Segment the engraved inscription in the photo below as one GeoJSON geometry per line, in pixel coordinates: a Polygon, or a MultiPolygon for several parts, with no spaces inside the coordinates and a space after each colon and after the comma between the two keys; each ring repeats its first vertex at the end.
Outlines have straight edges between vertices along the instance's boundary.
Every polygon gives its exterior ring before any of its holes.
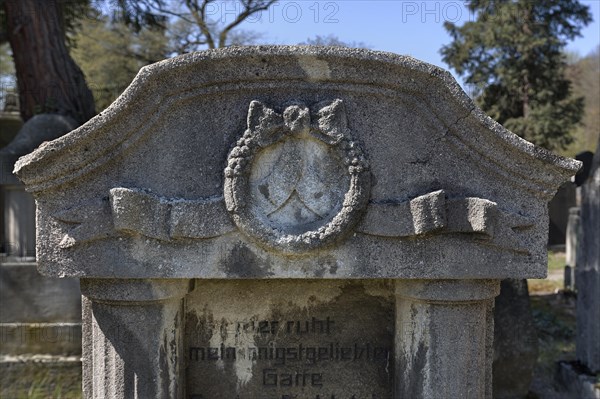
{"type": "MultiPolygon", "coordinates": [[[[312,346],[301,343],[290,346],[277,346],[275,341],[269,341],[266,346],[233,347],[222,344],[217,347],[202,347],[190,346],[188,357],[190,362],[234,362],[238,360],[247,359],[262,366],[261,376],[263,388],[292,387],[323,387],[327,382],[331,385],[334,380],[335,372],[328,376],[326,372],[316,371],[310,366],[336,362],[373,362],[385,365],[390,361],[392,348],[376,346],[369,342],[365,343],[355,343],[346,344],[333,341],[321,346],[312,346]]],[[[243,322],[236,322],[232,331],[228,331],[227,327],[220,329],[221,333],[233,334],[237,336],[250,333],[265,336],[271,335],[277,337],[288,335],[299,337],[315,334],[329,336],[335,333],[334,329],[335,321],[330,317],[326,317],[323,321],[314,317],[310,320],[292,320],[285,321],[271,320],[243,322]]]]}
{"type": "MultiPolygon", "coordinates": [[[[312,283],[305,287],[299,281],[294,283],[307,291],[308,302],[315,302],[307,308],[294,306],[286,299],[287,283],[265,295],[265,303],[279,304],[267,312],[277,317],[261,317],[252,310],[252,305],[243,307],[244,300],[234,301],[241,309],[235,320],[230,312],[232,304],[225,304],[226,311],[207,311],[206,296],[199,292],[197,300],[188,303],[205,304],[188,313],[186,331],[186,352],[188,392],[196,398],[229,397],[243,399],[280,399],[284,398],[309,399],[353,398],[360,399],[391,399],[391,381],[393,373],[393,319],[392,302],[387,296],[390,292],[383,290],[376,296],[365,293],[361,283],[312,283]],[[333,285],[336,293],[329,302],[319,304],[310,290],[317,290],[320,285],[329,288],[333,285]]],[[[263,294],[260,285],[269,286],[269,281],[258,284],[257,295],[263,294]]],[[[222,285],[232,286],[240,283],[226,283],[222,285]]],[[[230,287],[235,294],[238,287],[230,287]]],[[[219,309],[216,303],[213,310],[219,309]]]]}

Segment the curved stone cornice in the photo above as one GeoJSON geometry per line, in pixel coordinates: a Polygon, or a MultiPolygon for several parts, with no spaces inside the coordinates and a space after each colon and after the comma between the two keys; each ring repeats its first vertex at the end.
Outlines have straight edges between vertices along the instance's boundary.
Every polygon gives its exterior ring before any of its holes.
{"type": "Polygon", "coordinates": [[[519,185],[526,185],[545,198],[551,197],[560,183],[579,169],[580,162],[553,154],[518,137],[484,114],[463,91],[451,74],[440,68],[406,56],[360,49],[328,47],[280,46],[261,46],[220,49],[188,54],[142,68],[132,83],[111,106],[79,128],[56,140],[43,144],[35,151],[17,161],[15,172],[26,184],[29,191],[38,192],[64,184],[86,175],[117,157],[124,151],[135,146],[170,107],[188,98],[206,93],[223,92],[253,87],[280,86],[316,89],[327,87],[343,91],[369,87],[384,95],[396,92],[407,93],[425,101],[431,109],[446,126],[454,146],[483,162],[489,163],[489,167],[519,185]]]}

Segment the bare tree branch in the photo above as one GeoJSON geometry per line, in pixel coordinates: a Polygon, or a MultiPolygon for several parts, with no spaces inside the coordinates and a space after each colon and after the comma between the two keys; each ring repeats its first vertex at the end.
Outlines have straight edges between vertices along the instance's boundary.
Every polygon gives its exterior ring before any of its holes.
{"type": "Polygon", "coordinates": [[[198,4],[197,0],[185,0],[185,4],[188,9],[190,14],[193,18],[194,22],[198,27],[206,39],[206,43],[210,49],[215,48],[214,42],[207,22],[205,13],[207,5],[214,0],[203,0],[202,5],[198,4]]]}
{"type": "Polygon", "coordinates": [[[195,31],[199,34],[188,33],[175,38],[182,41],[177,46],[181,50],[197,50],[199,46],[204,45],[211,49],[227,46],[230,42],[230,33],[252,15],[266,10],[277,1],[275,0],[239,0],[242,7],[241,13],[237,14],[233,21],[227,24],[222,21],[211,19],[209,6],[218,4],[215,0],[116,0],[121,6],[126,20],[131,20],[136,24],[144,23],[146,16],[153,21],[165,21],[165,25],[172,25],[174,21],[182,21],[188,24],[190,29],[195,31]]]}
{"type": "Polygon", "coordinates": [[[219,47],[225,47],[226,43],[227,37],[230,31],[240,24],[250,16],[256,13],[267,10],[276,0],[268,0],[264,1],[254,0],[247,0],[243,2],[244,6],[244,11],[239,14],[233,22],[225,26],[225,28],[220,32],[219,37],[219,47]]]}

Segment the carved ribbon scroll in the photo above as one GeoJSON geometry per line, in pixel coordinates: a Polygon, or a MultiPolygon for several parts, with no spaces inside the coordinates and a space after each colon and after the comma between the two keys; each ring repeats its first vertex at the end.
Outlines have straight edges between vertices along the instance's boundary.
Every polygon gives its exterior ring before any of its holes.
{"type": "MultiPolygon", "coordinates": [[[[192,201],[175,198],[171,199],[161,197],[140,189],[115,188],[110,190],[109,199],[92,203],[57,214],[56,218],[72,226],[61,243],[61,247],[68,248],[77,244],[119,235],[139,235],[163,241],[186,239],[205,239],[217,237],[236,230],[227,211],[222,197],[218,197],[192,201]]],[[[410,201],[370,203],[362,220],[356,227],[355,231],[369,235],[403,238],[436,234],[466,233],[475,234],[485,243],[526,253],[527,249],[522,245],[519,237],[520,231],[533,226],[533,221],[528,217],[500,209],[495,202],[484,199],[471,197],[461,198],[448,198],[442,189],[415,198],[410,201]]]]}
{"type": "Polygon", "coordinates": [[[188,239],[210,239],[238,230],[261,245],[288,254],[308,252],[326,245],[334,245],[353,232],[370,235],[400,238],[426,235],[466,233],[491,245],[519,252],[527,252],[520,239],[522,230],[534,225],[532,220],[519,214],[501,209],[495,202],[475,197],[449,198],[444,190],[437,190],[406,201],[375,201],[370,199],[371,175],[369,163],[359,142],[354,140],[348,123],[344,102],[340,99],[310,105],[298,102],[279,108],[279,112],[258,101],[252,101],[249,105],[246,130],[241,134],[229,154],[224,172],[223,196],[197,199],[164,198],[144,189],[119,187],[112,188],[105,199],[83,204],[55,215],[56,219],[68,224],[67,231],[59,245],[64,248],[107,237],[137,235],[168,242],[188,239]]]}

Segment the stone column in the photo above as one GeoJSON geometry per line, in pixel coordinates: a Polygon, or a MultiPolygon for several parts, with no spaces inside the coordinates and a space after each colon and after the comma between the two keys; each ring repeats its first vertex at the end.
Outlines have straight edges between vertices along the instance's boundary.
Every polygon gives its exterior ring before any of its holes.
{"type": "Polygon", "coordinates": [[[577,359],[582,363],[594,374],[600,374],[600,228],[600,139],[588,179],[582,186],[580,221],[577,243],[576,285],[577,289],[577,330],[576,349],[577,359]]]}
{"type": "Polygon", "coordinates": [[[4,204],[2,212],[4,219],[3,234],[4,248],[7,255],[14,258],[21,258],[20,260],[27,257],[31,261],[35,261],[35,204],[33,196],[25,191],[24,185],[20,184],[9,184],[0,186],[4,204]]]}
{"type": "Polygon", "coordinates": [[[499,294],[500,284],[499,280],[396,280],[396,330],[395,347],[396,399],[422,398],[491,399],[492,395],[493,319],[494,298],[499,294]]]}
{"type": "Polygon", "coordinates": [[[566,265],[573,267],[577,266],[576,265],[577,234],[578,234],[580,219],[580,207],[570,207],[569,210],[569,216],[566,233],[566,265]]]}
{"type": "Polygon", "coordinates": [[[190,280],[160,279],[121,280],[103,279],[81,279],[83,301],[83,390],[85,399],[168,398],[183,398],[183,373],[180,367],[182,356],[183,298],[189,290],[190,280]]]}

